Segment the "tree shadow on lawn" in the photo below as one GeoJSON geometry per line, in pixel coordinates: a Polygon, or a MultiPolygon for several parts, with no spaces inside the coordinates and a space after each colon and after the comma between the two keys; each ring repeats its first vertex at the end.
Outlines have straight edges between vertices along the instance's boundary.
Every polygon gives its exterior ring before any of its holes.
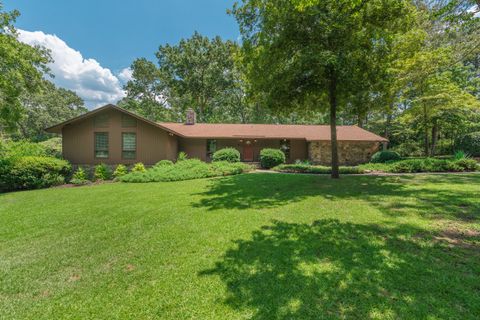
{"type": "Polygon", "coordinates": [[[339,180],[333,180],[325,176],[319,176],[295,174],[247,174],[211,180],[208,190],[200,194],[203,198],[198,202],[193,204],[194,207],[205,207],[210,210],[223,209],[257,209],[279,207],[311,197],[319,197],[330,200],[363,200],[378,208],[388,215],[395,216],[406,214],[413,210],[425,217],[437,219],[442,218],[450,218],[470,222],[480,218],[480,203],[470,191],[452,190],[447,186],[440,188],[434,189],[424,184],[447,185],[480,185],[480,175],[436,175],[414,176],[410,175],[400,176],[345,176],[339,180]]]}
{"type": "Polygon", "coordinates": [[[213,269],[201,271],[200,276],[217,276],[227,285],[227,297],[224,303],[237,310],[246,312],[253,319],[325,319],[352,318],[358,319],[377,318],[410,319],[443,318],[476,319],[480,313],[480,257],[478,244],[474,246],[453,246],[448,242],[422,236],[409,236],[423,231],[406,225],[391,227],[345,223],[331,219],[315,221],[311,224],[288,223],[276,221],[270,226],[265,226],[253,233],[250,240],[235,240],[235,248],[227,251],[213,269]]]}

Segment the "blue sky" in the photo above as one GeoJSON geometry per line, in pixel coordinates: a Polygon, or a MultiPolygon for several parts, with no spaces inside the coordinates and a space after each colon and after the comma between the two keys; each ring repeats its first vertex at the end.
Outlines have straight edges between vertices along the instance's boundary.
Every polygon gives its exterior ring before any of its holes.
{"type": "Polygon", "coordinates": [[[160,44],[175,44],[182,38],[191,36],[195,30],[207,36],[218,35],[225,39],[237,40],[239,36],[238,27],[233,17],[226,14],[226,10],[232,7],[234,0],[140,0],[133,1],[93,0],[70,1],[59,0],[4,0],[5,10],[18,9],[21,13],[15,26],[20,30],[20,40],[30,44],[41,44],[51,49],[56,62],[51,66],[55,77],[54,82],[58,85],[76,91],[86,102],[90,108],[121,98],[121,86],[129,77],[127,68],[135,58],[144,57],[155,61],[154,54],[160,44]]]}

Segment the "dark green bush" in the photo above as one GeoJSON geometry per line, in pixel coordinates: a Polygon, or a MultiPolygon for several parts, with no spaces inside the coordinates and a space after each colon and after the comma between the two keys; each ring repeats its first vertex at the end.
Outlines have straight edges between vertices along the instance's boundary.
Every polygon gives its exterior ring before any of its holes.
{"type": "Polygon", "coordinates": [[[237,149],[233,148],[225,148],[217,151],[213,154],[212,159],[214,162],[219,161],[225,161],[233,163],[236,162],[240,162],[240,153],[237,149]]]}
{"type": "Polygon", "coordinates": [[[372,163],[384,163],[388,161],[392,161],[399,160],[401,159],[400,155],[397,152],[393,151],[379,151],[372,155],[371,160],[372,163]]]}
{"type": "Polygon", "coordinates": [[[456,150],[461,150],[472,156],[476,157],[480,157],[480,132],[475,132],[464,135],[461,139],[460,138],[456,145],[456,150]]]}
{"type": "Polygon", "coordinates": [[[95,166],[94,175],[94,179],[97,180],[110,180],[111,178],[111,174],[112,174],[110,169],[106,164],[102,163],[95,166]]]}
{"type": "Polygon", "coordinates": [[[143,172],[132,172],[118,179],[123,182],[150,182],[171,181],[175,181],[195,179],[237,174],[250,170],[250,166],[239,162],[235,163],[231,163],[223,161],[209,164],[196,159],[189,159],[185,160],[179,161],[173,165],[155,166],[143,172]]]}
{"type": "MultiPolygon", "coordinates": [[[[273,168],[273,170],[281,172],[292,173],[302,173],[323,174],[331,174],[331,167],[323,166],[318,166],[303,164],[283,164],[273,168]]],[[[339,167],[340,174],[361,174],[365,171],[357,167],[343,166],[339,167]]]]}
{"type": "Polygon", "coordinates": [[[260,153],[260,161],[262,168],[264,168],[269,169],[279,165],[285,163],[285,155],[282,151],[278,149],[274,149],[266,148],[267,149],[262,149],[260,153]]]}
{"type": "Polygon", "coordinates": [[[64,183],[65,177],[71,172],[71,167],[67,161],[49,157],[26,156],[27,157],[16,158],[14,161],[6,159],[0,160],[0,185],[2,191],[6,191],[28,189],[35,189],[48,187],[64,183]]]}

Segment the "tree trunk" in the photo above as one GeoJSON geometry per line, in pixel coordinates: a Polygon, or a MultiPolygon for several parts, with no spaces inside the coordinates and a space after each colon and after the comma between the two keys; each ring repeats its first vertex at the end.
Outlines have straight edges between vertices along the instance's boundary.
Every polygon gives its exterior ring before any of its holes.
{"type": "Polygon", "coordinates": [[[436,146],[438,141],[438,137],[439,131],[438,124],[437,120],[435,120],[432,129],[432,140],[430,154],[432,157],[435,156],[436,150],[436,146]]]}
{"type": "Polygon", "coordinates": [[[423,123],[424,129],[424,154],[427,158],[429,155],[429,135],[428,122],[427,109],[425,105],[423,106],[424,118],[424,125],[423,123]]]}
{"type": "Polygon", "coordinates": [[[329,95],[330,109],[330,118],[331,140],[331,165],[332,169],[331,178],[336,179],[340,178],[339,177],[338,149],[337,141],[336,118],[337,105],[336,94],[336,89],[337,85],[335,76],[332,72],[330,79],[329,95]]]}
{"type": "Polygon", "coordinates": [[[387,139],[391,138],[390,137],[390,131],[392,119],[392,113],[393,107],[394,106],[390,105],[390,109],[387,111],[385,127],[384,136],[387,139]]]}

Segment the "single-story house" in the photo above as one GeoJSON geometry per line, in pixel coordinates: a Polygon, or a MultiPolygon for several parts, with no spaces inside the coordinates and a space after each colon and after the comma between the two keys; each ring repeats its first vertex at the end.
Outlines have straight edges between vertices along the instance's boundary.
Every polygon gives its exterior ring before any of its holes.
{"type": "MultiPolygon", "coordinates": [[[[179,152],[183,151],[191,158],[198,158],[208,162],[216,150],[228,147],[236,148],[240,152],[242,161],[249,162],[257,162],[262,148],[278,148],[284,150],[288,162],[307,159],[315,163],[329,164],[331,159],[330,142],[330,127],[326,125],[288,125],[266,124],[216,124],[196,123],[194,110],[187,111],[187,123],[176,123],[154,122],[116,106],[110,104],[46,129],[47,132],[61,134],[64,158],[77,165],[91,165],[101,163],[112,164],[130,164],[141,162],[147,165],[152,165],[162,159],[175,160],[179,152]]],[[[356,126],[337,126],[337,135],[339,146],[339,159],[341,164],[350,165],[367,162],[372,154],[378,150],[382,144],[387,143],[387,139],[356,126]]]]}

